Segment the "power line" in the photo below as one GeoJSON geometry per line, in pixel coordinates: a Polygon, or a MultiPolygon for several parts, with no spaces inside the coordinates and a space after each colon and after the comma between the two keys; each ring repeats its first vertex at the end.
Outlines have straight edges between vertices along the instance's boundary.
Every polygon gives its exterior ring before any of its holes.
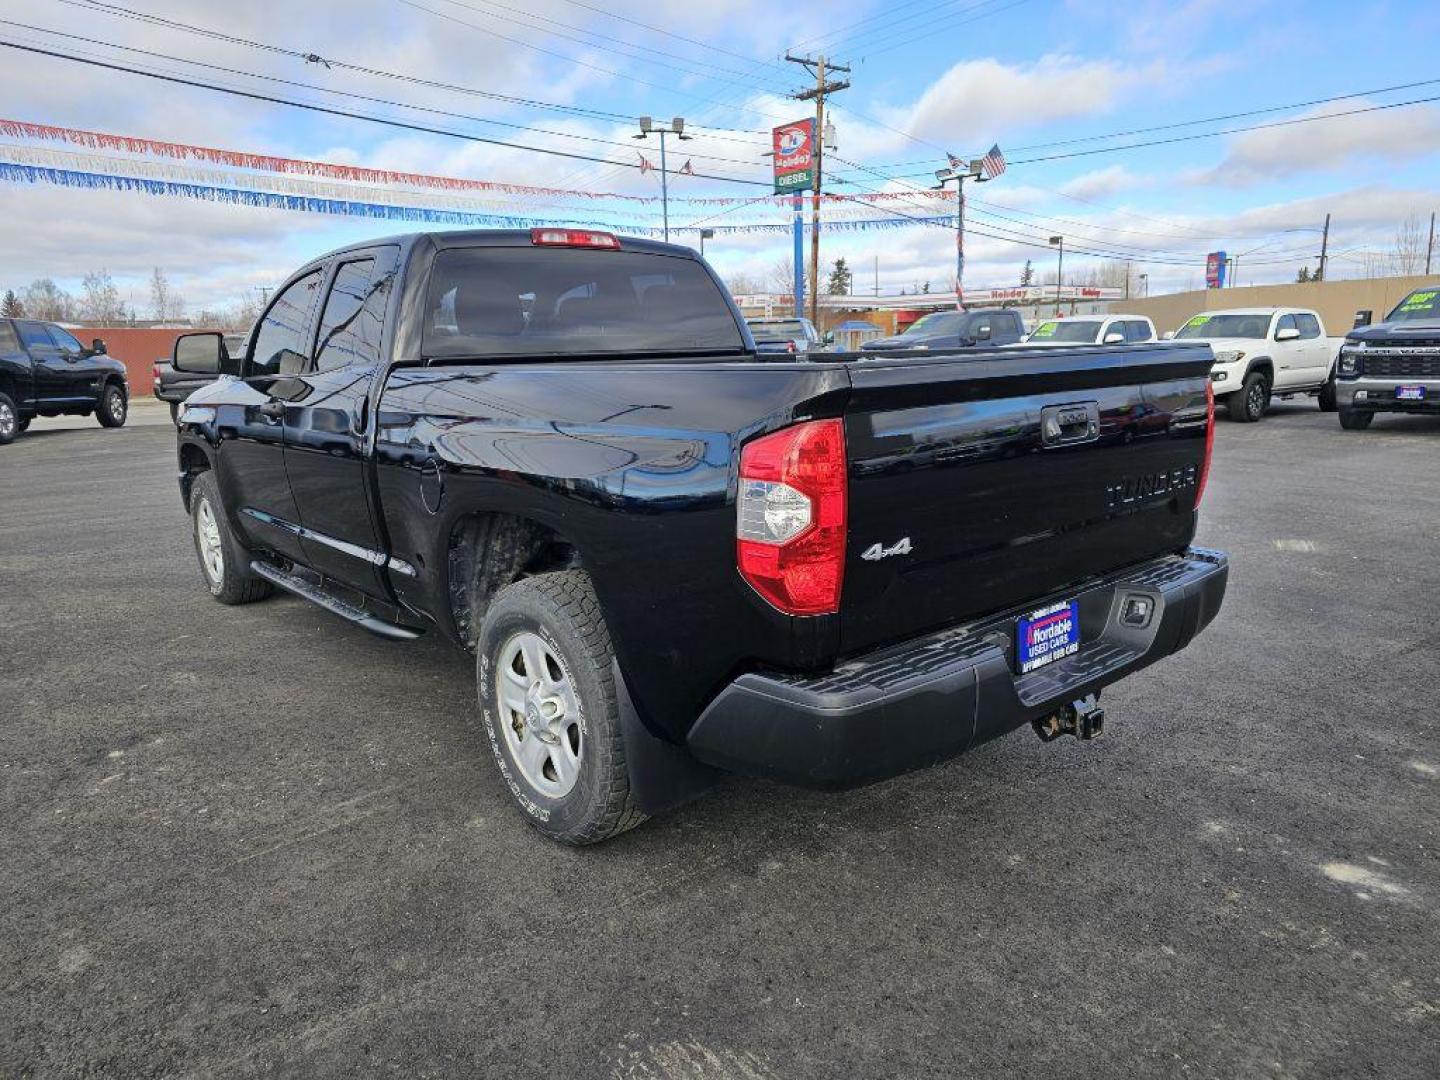
{"type": "MultiPolygon", "coordinates": [[[[387,106],[413,110],[465,121],[555,137],[629,149],[629,144],[601,137],[538,127],[466,114],[302,82],[140,48],[0,18],[0,24],[13,26],[59,37],[163,60],[200,67],[225,73],[387,106]]],[[[751,166],[753,161],[696,153],[694,158],[732,164],[751,166]]]]}
{"type": "MultiPolygon", "coordinates": [[[[274,104],[407,130],[557,157],[639,170],[639,164],[626,162],[573,152],[522,144],[389,118],[378,117],[322,105],[248,91],[175,75],[157,73],[108,61],[76,56],[34,46],[0,40],[1,47],[146,77],[170,83],[214,91],[270,104],[274,104]]],[[[751,186],[769,187],[769,182],[696,172],[695,177],[751,186]]]]}

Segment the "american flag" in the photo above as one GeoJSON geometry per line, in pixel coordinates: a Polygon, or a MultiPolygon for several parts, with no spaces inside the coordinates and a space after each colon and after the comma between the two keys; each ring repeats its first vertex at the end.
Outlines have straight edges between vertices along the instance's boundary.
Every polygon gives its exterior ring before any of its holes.
{"type": "Polygon", "coordinates": [[[961,159],[952,154],[947,153],[947,157],[949,166],[952,170],[962,170],[965,164],[961,159]]]}
{"type": "Polygon", "coordinates": [[[981,167],[982,175],[987,179],[993,179],[1004,173],[1006,169],[1006,163],[1000,147],[996,143],[981,160],[981,167]]]}

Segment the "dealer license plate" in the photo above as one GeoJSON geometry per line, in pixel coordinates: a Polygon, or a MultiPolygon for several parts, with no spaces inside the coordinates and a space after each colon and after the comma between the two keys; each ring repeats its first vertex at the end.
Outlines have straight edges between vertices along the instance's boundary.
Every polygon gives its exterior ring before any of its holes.
{"type": "Polygon", "coordinates": [[[1396,392],[1396,396],[1398,400],[1422,401],[1425,397],[1425,386],[1421,385],[1402,385],[1397,387],[1396,392]]]}
{"type": "Polygon", "coordinates": [[[1077,602],[1072,600],[1051,605],[1033,612],[1019,620],[1017,626],[1017,667],[1022,674],[1078,652],[1080,643],[1080,628],[1077,602]]]}

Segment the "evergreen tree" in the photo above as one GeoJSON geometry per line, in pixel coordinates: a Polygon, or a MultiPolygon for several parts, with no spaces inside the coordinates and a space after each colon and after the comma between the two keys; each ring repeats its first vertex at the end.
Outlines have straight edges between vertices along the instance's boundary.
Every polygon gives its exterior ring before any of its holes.
{"type": "Polygon", "coordinates": [[[24,305],[12,289],[6,289],[2,303],[0,301],[0,317],[11,318],[23,318],[25,314],[24,305]]]}
{"type": "Polygon", "coordinates": [[[1302,266],[1299,271],[1296,279],[1297,283],[1307,283],[1312,280],[1312,276],[1308,266],[1302,266]]]}
{"type": "Polygon", "coordinates": [[[1034,270],[1031,260],[1026,259],[1020,278],[1020,284],[1022,287],[1029,286],[1033,283],[1034,277],[1034,270]]]}
{"type": "Polygon", "coordinates": [[[849,295],[851,291],[853,274],[843,256],[836,260],[828,280],[827,289],[828,295],[849,295]]]}

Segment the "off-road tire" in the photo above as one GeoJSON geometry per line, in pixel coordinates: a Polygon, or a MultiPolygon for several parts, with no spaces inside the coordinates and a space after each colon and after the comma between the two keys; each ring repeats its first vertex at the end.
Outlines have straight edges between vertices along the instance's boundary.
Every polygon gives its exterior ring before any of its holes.
{"type": "Polygon", "coordinates": [[[172,424],[178,427],[180,422],[179,416],[181,405],[177,402],[170,402],[169,405],[170,416],[172,424]]]}
{"type": "Polygon", "coordinates": [[[537,575],[512,584],[494,595],[482,623],[477,644],[477,692],[484,730],[500,772],[517,808],[533,827],[553,840],[576,846],[599,842],[635,827],[646,819],[632,797],[613,672],[611,641],[589,576],[579,569],[537,575]],[[559,798],[551,798],[528,780],[500,725],[513,722],[501,710],[498,697],[501,655],[513,639],[526,631],[538,635],[560,663],[580,708],[581,757],[574,785],[559,798]]]}
{"type": "Polygon", "coordinates": [[[0,392],[0,445],[10,444],[23,429],[15,402],[7,395],[0,392]]]}
{"type": "Polygon", "coordinates": [[[1374,419],[1374,413],[1369,411],[1340,408],[1338,412],[1341,427],[1346,430],[1366,430],[1374,419]]]}
{"type": "Polygon", "coordinates": [[[1260,420],[1269,406],[1271,398],[1269,380],[1262,371],[1254,371],[1247,375],[1240,390],[1228,396],[1226,403],[1230,419],[1237,422],[1252,423],[1260,420]]]}
{"type": "Polygon", "coordinates": [[[128,399],[123,388],[114,383],[109,383],[102,389],[100,401],[96,405],[95,416],[102,427],[111,428],[118,428],[124,425],[128,416],[128,399]]]}
{"type": "Polygon", "coordinates": [[[1336,412],[1338,407],[1336,391],[1335,377],[1332,373],[1322,387],[1317,396],[1319,408],[1323,412],[1336,412]]]}
{"type": "Polygon", "coordinates": [[[193,485],[190,498],[191,524],[202,580],[213,597],[223,604],[236,605],[249,603],[266,598],[273,592],[272,583],[252,573],[250,566],[253,557],[234,534],[225,515],[213,474],[206,472],[197,477],[193,485]],[[207,562],[201,522],[208,506],[218,536],[222,561],[219,574],[214,574],[207,562]]]}
{"type": "Polygon", "coordinates": [[[31,425],[33,417],[22,417],[17,422],[17,430],[19,433],[23,433],[27,431],[31,425]]]}

